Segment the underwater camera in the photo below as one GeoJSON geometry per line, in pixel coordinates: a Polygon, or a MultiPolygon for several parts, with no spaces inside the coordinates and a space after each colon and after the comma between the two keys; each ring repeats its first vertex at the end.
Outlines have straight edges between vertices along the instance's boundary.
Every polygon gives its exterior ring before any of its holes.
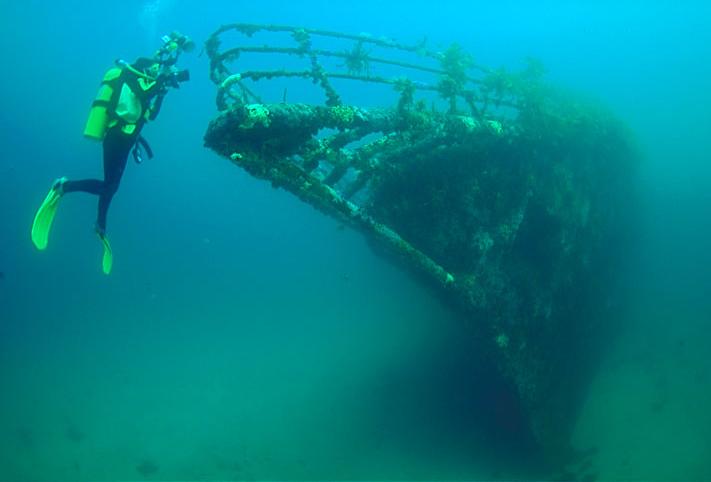
{"type": "Polygon", "coordinates": [[[179,88],[179,84],[190,80],[189,70],[185,69],[181,70],[178,70],[174,68],[170,68],[167,73],[161,74],[162,79],[161,80],[167,86],[175,88],[179,88]]]}

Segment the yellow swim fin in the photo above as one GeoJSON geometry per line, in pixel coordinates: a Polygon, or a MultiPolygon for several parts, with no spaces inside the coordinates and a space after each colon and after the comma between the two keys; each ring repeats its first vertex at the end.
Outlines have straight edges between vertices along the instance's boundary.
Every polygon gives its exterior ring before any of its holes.
{"type": "Polygon", "coordinates": [[[102,243],[103,247],[102,270],[105,275],[109,275],[111,273],[113,262],[113,256],[111,247],[108,239],[105,234],[97,233],[102,243]]]}
{"type": "Polygon", "coordinates": [[[63,185],[67,180],[66,176],[56,180],[37,212],[34,219],[31,231],[32,242],[36,246],[38,250],[43,250],[47,248],[49,234],[56,211],[58,207],[59,201],[63,195],[63,185]]]}

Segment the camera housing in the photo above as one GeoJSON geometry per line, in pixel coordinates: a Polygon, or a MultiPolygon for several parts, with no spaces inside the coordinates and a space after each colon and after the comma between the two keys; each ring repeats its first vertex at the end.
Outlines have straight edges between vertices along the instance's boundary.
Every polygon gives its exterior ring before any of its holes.
{"type": "Polygon", "coordinates": [[[190,80],[189,70],[185,69],[182,70],[172,69],[165,73],[160,76],[160,81],[165,85],[169,87],[178,88],[180,87],[180,83],[186,82],[190,80]]]}
{"type": "Polygon", "coordinates": [[[184,69],[178,71],[173,74],[176,81],[176,82],[180,83],[185,82],[190,80],[190,76],[189,71],[188,69],[184,69]]]}

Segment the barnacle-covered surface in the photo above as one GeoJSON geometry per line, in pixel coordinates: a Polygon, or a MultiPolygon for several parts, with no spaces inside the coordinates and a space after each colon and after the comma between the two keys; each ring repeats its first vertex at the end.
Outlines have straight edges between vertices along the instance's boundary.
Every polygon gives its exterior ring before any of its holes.
{"type": "Polygon", "coordinates": [[[463,312],[493,363],[517,397],[534,439],[550,454],[565,446],[603,337],[612,332],[621,254],[634,230],[634,169],[637,156],[626,129],[605,109],[545,84],[542,65],[532,59],[521,73],[479,66],[456,44],[443,52],[431,52],[424,44],[409,46],[387,39],[282,26],[234,24],[220,28],[207,43],[213,81],[218,85],[218,113],[205,134],[206,145],[260,179],[287,190],[314,207],[364,233],[395,260],[426,281],[447,302],[463,312]],[[282,102],[266,103],[257,94],[257,79],[308,78],[325,93],[324,105],[282,102]],[[391,85],[397,94],[395,102],[376,109],[344,104],[332,84],[333,78],[391,85]],[[233,70],[243,52],[293,56],[304,60],[304,70],[233,70]],[[246,35],[288,33],[295,45],[221,48],[220,37],[228,31],[246,35]],[[315,36],[349,41],[352,48],[339,51],[313,48],[315,36]],[[328,57],[343,59],[342,70],[328,71],[320,61],[328,57]],[[384,65],[402,70],[397,77],[377,76],[376,67],[384,65]],[[410,72],[429,74],[431,82],[409,80],[410,72]],[[394,52],[393,58],[381,57],[378,51],[394,52]],[[402,53],[416,57],[415,61],[403,60],[402,53]]]}

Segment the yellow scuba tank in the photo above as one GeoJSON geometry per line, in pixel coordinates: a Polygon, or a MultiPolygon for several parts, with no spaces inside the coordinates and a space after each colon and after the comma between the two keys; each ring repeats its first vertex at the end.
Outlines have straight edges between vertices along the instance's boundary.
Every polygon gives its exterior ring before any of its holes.
{"type": "Polygon", "coordinates": [[[122,69],[118,67],[113,67],[106,72],[102,81],[101,86],[93,103],[89,114],[84,132],[85,137],[101,141],[104,137],[110,122],[109,110],[116,88],[116,81],[122,73],[122,69]]]}

